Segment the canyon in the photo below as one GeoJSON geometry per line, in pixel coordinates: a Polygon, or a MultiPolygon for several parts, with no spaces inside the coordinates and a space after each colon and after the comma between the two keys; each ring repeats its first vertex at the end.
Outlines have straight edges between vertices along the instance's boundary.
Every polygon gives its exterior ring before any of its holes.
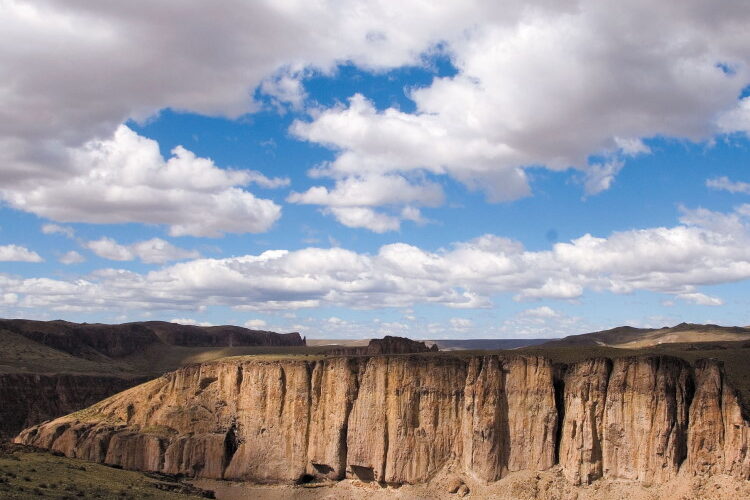
{"type": "Polygon", "coordinates": [[[0,435],[0,439],[13,437],[25,427],[84,408],[116,393],[144,382],[192,361],[196,357],[208,359],[234,353],[246,353],[263,348],[293,349],[305,347],[305,340],[297,333],[282,334],[233,326],[204,327],[155,321],[120,324],[91,324],[62,321],[38,321],[22,319],[0,319],[0,435]]]}
{"type": "Polygon", "coordinates": [[[286,484],[349,479],[384,486],[423,484],[450,477],[456,491],[468,492],[467,484],[490,484],[513,474],[558,469],[570,485],[585,485],[602,480],[631,481],[644,485],[666,484],[678,477],[729,477],[739,481],[750,480],[750,427],[737,392],[730,386],[720,361],[703,359],[692,364],[670,356],[599,357],[562,365],[543,356],[426,354],[378,356],[271,356],[235,357],[186,366],[104,400],[84,410],[28,428],[14,441],[52,450],[71,457],[132,469],[201,478],[286,484]]]}

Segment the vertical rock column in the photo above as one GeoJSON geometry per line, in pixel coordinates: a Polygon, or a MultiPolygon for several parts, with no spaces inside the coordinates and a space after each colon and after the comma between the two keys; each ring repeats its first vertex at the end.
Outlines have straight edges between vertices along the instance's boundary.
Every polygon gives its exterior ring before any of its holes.
{"type": "Polygon", "coordinates": [[[358,361],[350,358],[337,358],[316,363],[312,373],[312,384],[311,415],[308,448],[308,473],[315,476],[320,476],[335,480],[344,478],[346,468],[348,419],[353,404],[356,398],[358,388],[357,371],[358,361]]]}
{"type": "Polygon", "coordinates": [[[636,480],[647,483],[667,481],[675,476],[687,452],[688,409],[692,392],[689,365],[681,360],[664,357],[645,358],[623,358],[615,360],[608,385],[604,422],[602,451],[603,455],[603,474],[605,478],[636,480]]]}
{"type": "Polygon", "coordinates": [[[223,475],[228,479],[249,479],[260,482],[296,481],[306,473],[308,430],[311,398],[310,375],[311,365],[302,361],[287,361],[283,362],[251,362],[243,364],[243,377],[238,395],[236,416],[239,445],[223,475]]]}
{"type": "Polygon", "coordinates": [[[588,484],[602,476],[603,461],[602,450],[602,435],[608,383],[612,365],[609,359],[599,358],[576,363],[568,367],[564,376],[564,418],[560,438],[559,461],[566,477],[575,485],[588,484]]]}
{"type": "Polygon", "coordinates": [[[464,407],[462,427],[462,454],[464,470],[478,479],[489,482],[499,479],[509,472],[521,470],[545,470],[555,465],[555,449],[557,422],[552,365],[549,360],[535,357],[518,357],[507,359],[490,356],[482,358],[473,358],[469,363],[464,394],[464,407]]]}
{"type": "Polygon", "coordinates": [[[377,357],[368,359],[360,379],[359,394],[350,415],[347,440],[349,472],[360,478],[395,484],[425,482],[455,456],[455,449],[461,427],[461,410],[467,363],[459,359],[449,358],[421,358],[417,361],[409,357],[377,357]]]}
{"type": "Polygon", "coordinates": [[[697,475],[729,474],[740,479],[750,479],[750,453],[748,449],[750,442],[750,428],[743,416],[736,393],[726,384],[721,363],[714,360],[698,360],[695,369],[696,391],[690,410],[690,428],[688,438],[688,457],[687,466],[690,472],[697,475]]]}
{"type": "Polygon", "coordinates": [[[478,479],[487,482],[495,481],[501,478],[506,467],[509,442],[507,401],[505,395],[505,377],[498,357],[494,356],[472,358],[469,363],[464,393],[464,410],[462,420],[462,450],[464,471],[478,479]]]}

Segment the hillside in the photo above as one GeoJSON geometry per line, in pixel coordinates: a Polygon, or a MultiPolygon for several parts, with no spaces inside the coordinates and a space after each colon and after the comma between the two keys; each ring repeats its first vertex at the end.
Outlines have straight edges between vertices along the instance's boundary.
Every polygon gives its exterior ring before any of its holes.
{"type": "Polygon", "coordinates": [[[235,355],[245,355],[263,352],[290,352],[307,350],[299,333],[281,334],[232,326],[202,327],[161,322],[126,323],[118,325],[74,323],[63,321],[37,321],[18,319],[0,319],[0,417],[0,437],[10,437],[24,427],[74,411],[142,382],[184,365],[235,355]]]}
{"type": "Polygon", "coordinates": [[[570,336],[544,343],[545,347],[599,346],[604,347],[627,348],[633,349],[651,347],[662,344],[677,343],[735,342],[740,341],[750,341],[750,328],[733,326],[722,326],[711,324],[699,324],[681,323],[673,327],[666,327],[655,329],[645,329],[623,326],[607,330],[570,336]]]}

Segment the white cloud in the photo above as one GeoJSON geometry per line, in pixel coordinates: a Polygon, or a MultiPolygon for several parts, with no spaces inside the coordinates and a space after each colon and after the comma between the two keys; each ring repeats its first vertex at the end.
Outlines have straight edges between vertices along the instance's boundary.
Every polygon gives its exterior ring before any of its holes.
{"type": "Polygon", "coordinates": [[[389,231],[394,231],[400,229],[400,222],[399,218],[374,211],[370,208],[364,207],[331,207],[324,210],[325,213],[330,213],[342,224],[348,227],[357,228],[365,228],[377,233],[383,233],[389,231]]]}
{"type": "Polygon", "coordinates": [[[399,229],[401,220],[409,220],[419,223],[423,222],[419,209],[411,205],[435,207],[443,204],[444,196],[441,186],[432,182],[411,182],[399,175],[369,175],[347,177],[336,182],[332,190],[322,186],[316,186],[303,193],[292,192],[286,200],[292,203],[321,205],[329,208],[324,211],[333,215],[341,223],[349,227],[363,227],[379,233],[399,229]],[[389,215],[378,212],[369,207],[384,206],[402,207],[400,213],[389,215]]]}
{"type": "Polygon", "coordinates": [[[202,326],[206,327],[213,326],[213,324],[209,322],[200,322],[194,319],[190,318],[175,318],[170,320],[170,322],[183,325],[202,326]]]}
{"type": "Polygon", "coordinates": [[[122,245],[110,238],[105,237],[98,240],[86,242],[84,245],[98,256],[106,259],[118,261],[128,261],[139,259],[145,263],[158,264],[176,260],[192,259],[201,256],[197,251],[181,249],[159,238],[136,242],[130,245],[122,245]]]}
{"type": "Polygon", "coordinates": [[[42,262],[43,260],[41,256],[35,252],[30,250],[25,247],[13,244],[7,245],[0,245],[0,262],[42,262]]]}
{"type": "Polygon", "coordinates": [[[555,310],[548,306],[539,306],[541,307],[524,310],[520,314],[520,316],[532,317],[537,318],[553,318],[559,316],[559,315],[555,310]]]}
{"type": "Polygon", "coordinates": [[[623,161],[614,160],[603,164],[590,164],[586,172],[586,178],[584,184],[585,193],[589,195],[595,195],[610,188],[614,179],[624,165],[623,161]]]}
{"type": "Polygon", "coordinates": [[[267,327],[267,322],[263,320],[259,319],[252,319],[245,322],[244,325],[246,328],[258,330],[263,329],[267,327]]]}
{"type": "Polygon", "coordinates": [[[719,298],[706,295],[702,293],[695,292],[691,293],[677,294],[678,298],[690,303],[698,305],[713,306],[718,306],[723,305],[724,302],[719,298]]]}
{"type": "MultiPolygon", "coordinates": [[[[724,2],[709,9],[701,1],[629,2],[578,0],[567,2],[408,2],[288,2],[227,0],[222,8],[196,1],[180,4],[19,1],[2,4],[0,65],[14,80],[0,89],[0,157],[3,198],[17,208],[61,221],[158,223],[168,225],[172,234],[210,235],[265,231],[278,217],[278,206],[222,181],[209,194],[191,184],[187,190],[161,184],[158,176],[148,175],[138,181],[103,185],[92,172],[113,174],[107,167],[92,162],[92,145],[107,143],[127,119],[144,120],[164,108],[234,118],[260,108],[251,97],[257,89],[279,102],[300,106],[306,97],[299,79],[313,69],[331,75],[338,63],[348,62],[361,68],[379,70],[421,63],[423,56],[441,46],[458,71],[456,75],[437,78],[428,86],[409,90],[417,111],[378,110],[364,97],[355,95],[348,105],[313,113],[312,121],[291,128],[298,137],[334,148],[338,157],[324,170],[336,183],[356,175],[399,175],[418,172],[449,176],[473,189],[483,189],[490,201],[511,200],[531,193],[524,169],[535,164],[557,170],[573,167],[588,173],[587,194],[610,187],[616,169],[601,169],[632,155],[649,151],[641,139],[660,136],[704,140],[718,133],[747,130],[749,101],[736,98],[750,80],[750,13],[742,2],[724,2]],[[96,185],[88,202],[81,201],[78,183],[96,185]]],[[[178,149],[175,161],[194,164],[204,181],[211,166],[178,149]]],[[[184,174],[176,180],[182,184],[192,177],[184,174]]]]}
{"type": "Polygon", "coordinates": [[[67,4],[23,1],[4,3],[0,11],[0,45],[10,48],[0,54],[0,67],[13,76],[12,84],[1,87],[3,107],[0,111],[0,182],[8,191],[25,190],[24,184],[86,175],[67,153],[95,139],[111,137],[118,126],[130,119],[143,120],[166,108],[215,116],[237,117],[261,108],[252,96],[257,89],[279,101],[299,106],[305,94],[298,80],[313,68],[330,74],[338,62],[349,61],[361,67],[373,69],[398,67],[420,61],[420,54],[450,27],[464,7],[459,3],[444,6],[418,5],[405,9],[388,4],[251,2],[228,0],[222,8],[192,1],[179,7],[152,3],[137,5],[107,5],[103,3],[67,4]],[[212,43],[198,43],[209,38],[212,43]]]}
{"type": "Polygon", "coordinates": [[[705,182],[707,186],[713,189],[727,191],[731,193],[739,193],[750,194],[750,183],[737,181],[735,183],[725,176],[709,179],[705,182]]]}
{"type": "Polygon", "coordinates": [[[727,133],[742,132],[750,135],[750,97],[745,97],[738,102],[735,108],[724,113],[719,117],[718,122],[719,127],[722,131],[727,133]]]}
{"type": "Polygon", "coordinates": [[[63,264],[68,265],[85,262],[85,258],[81,254],[76,251],[71,250],[62,255],[59,259],[59,262],[63,264]]]}
{"type": "Polygon", "coordinates": [[[336,159],[321,170],[339,183],[347,176],[422,171],[453,177],[472,189],[483,189],[490,201],[513,200],[530,194],[524,168],[539,165],[555,170],[575,168],[585,172],[585,194],[595,194],[609,188],[627,157],[651,152],[642,139],[661,136],[700,141],[728,131],[748,130],[750,98],[738,103],[737,96],[750,81],[750,35],[743,27],[750,19],[750,10],[726,4],[708,16],[699,2],[662,2],[657,10],[642,2],[626,4],[584,0],[567,3],[526,5],[504,4],[502,11],[489,7],[471,28],[445,40],[458,74],[435,79],[429,86],[410,91],[417,110],[410,114],[394,108],[379,110],[364,96],[354,95],[347,105],[332,108],[314,116],[310,122],[297,121],[290,130],[298,137],[333,148],[337,153],[336,159]]]}
{"type": "Polygon", "coordinates": [[[73,228],[69,226],[63,226],[56,224],[44,224],[42,227],[42,233],[47,235],[52,234],[60,234],[72,239],[75,235],[75,232],[73,228]]]}
{"type": "MultiPolygon", "coordinates": [[[[507,293],[520,300],[579,300],[586,290],[624,294],[644,289],[694,302],[718,304],[720,300],[703,294],[699,287],[750,279],[750,214],[740,210],[724,214],[704,210],[682,210],[681,223],[671,228],[661,227],[615,232],[606,238],[585,235],[569,242],[556,243],[550,250],[530,251],[517,242],[491,235],[453,244],[450,248],[429,251],[404,243],[383,245],[376,254],[359,253],[341,248],[307,248],[293,251],[271,250],[258,254],[217,259],[203,258],[170,265],[142,274],[118,269],[104,269],[74,280],[0,276],[0,287],[7,293],[17,293],[21,307],[43,307],[55,310],[61,307],[168,309],[193,309],[197,307],[226,306],[242,311],[267,311],[329,306],[368,309],[387,307],[409,307],[420,302],[464,309],[490,307],[493,296],[507,293]]],[[[537,316],[547,312],[543,307],[536,309],[537,316]]]]}
{"type": "Polygon", "coordinates": [[[454,330],[463,331],[467,330],[473,326],[473,321],[469,319],[465,318],[450,318],[449,323],[454,330]]]}
{"type": "Polygon", "coordinates": [[[68,153],[78,172],[66,178],[31,182],[0,192],[11,206],[51,219],[66,222],[117,223],[136,222],[168,225],[171,236],[191,235],[215,237],[225,233],[266,232],[280,216],[281,208],[270,200],[261,199],[238,187],[253,181],[268,185],[278,183],[250,171],[219,169],[210,159],[197,157],[181,146],[175,147],[169,160],[163,158],[155,141],[141,137],[124,125],[119,127],[111,139],[91,142],[68,153]]]}

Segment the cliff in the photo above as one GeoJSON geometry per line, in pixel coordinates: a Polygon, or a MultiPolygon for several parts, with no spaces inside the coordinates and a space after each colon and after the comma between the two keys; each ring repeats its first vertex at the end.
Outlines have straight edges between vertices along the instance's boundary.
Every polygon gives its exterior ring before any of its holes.
{"type": "Polygon", "coordinates": [[[12,373],[8,374],[0,374],[0,401],[2,405],[2,418],[0,418],[0,439],[10,439],[22,429],[34,424],[79,410],[95,403],[109,396],[144,382],[145,378],[125,379],[117,377],[82,375],[48,375],[21,373],[12,373]]]}
{"type": "Polygon", "coordinates": [[[677,474],[702,475],[728,474],[740,479],[750,479],[749,428],[719,363],[703,361],[694,368],[682,360],[666,357],[594,359],[559,368],[543,357],[476,357],[403,355],[397,356],[271,360],[235,358],[186,367],[109,398],[88,409],[23,431],[15,441],[58,451],[65,455],[135,469],[201,477],[273,482],[298,482],[318,477],[332,479],[351,477],[391,484],[422,483],[448,471],[488,484],[514,471],[543,471],[558,464],[571,482],[582,485],[600,478],[656,483],[667,481],[677,474]]]}

